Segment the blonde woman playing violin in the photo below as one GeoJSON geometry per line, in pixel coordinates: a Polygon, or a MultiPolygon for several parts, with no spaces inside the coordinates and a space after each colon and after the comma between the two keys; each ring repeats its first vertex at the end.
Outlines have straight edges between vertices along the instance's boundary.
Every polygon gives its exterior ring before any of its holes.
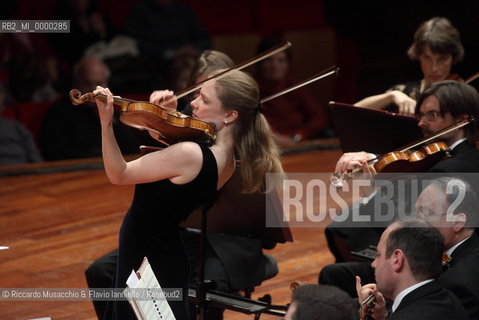
{"type": "MultiPolygon", "coordinates": [[[[115,280],[115,287],[124,289],[126,280],[133,269],[137,269],[146,255],[162,288],[183,288],[183,295],[181,301],[168,301],[177,320],[188,319],[187,293],[189,266],[184,247],[179,234],[179,224],[195,209],[214,201],[217,192],[231,177],[235,169],[235,159],[239,158],[244,162],[240,170],[243,180],[243,192],[253,192],[264,189],[263,183],[266,172],[282,172],[277,149],[271,137],[271,132],[265,118],[259,111],[259,91],[256,82],[248,75],[240,71],[233,71],[222,79],[208,81],[203,85],[197,98],[192,102],[193,118],[215,124],[217,135],[215,143],[210,147],[193,142],[181,142],[170,146],[162,150],[150,153],[134,161],[126,162],[119,150],[112,130],[113,96],[109,90],[99,87],[95,92],[107,95],[107,103],[97,100],[102,129],[103,159],[107,176],[113,184],[135,184],[135,192],[132,204],[123,221],[119,237],[119,255],[115,280]]],[[[107,319],[136,319],[127,301],[113,301],[107,308],[107,319]]],[[[163,91],[164,96],[170,96],[171,92],[163,91]]]]}

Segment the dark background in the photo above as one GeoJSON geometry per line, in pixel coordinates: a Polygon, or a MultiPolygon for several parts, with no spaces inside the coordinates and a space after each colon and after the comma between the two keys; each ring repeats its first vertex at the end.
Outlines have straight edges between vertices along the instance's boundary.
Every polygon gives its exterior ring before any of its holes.
{"type": "MultiPolygon", "coordinates": [[[[279,33],[292,43],[293,71],[298,81],[305,79],[332,65],[340,67],[340,76],[322,80],[307,86],[324,106],[331,100],[346,103],[353,103],[367,96],[383,92],[393,85],[401,82],[419,80],[422,76],[418,61],[410,61],[405,53],[412,41],[414,32],[421,23],[435,16],[447,17],[460,32],[465,51],[465,59],[453,67],[452,72],[466,78],[479,71],[479,0],[410,0],[394,1],[370,0],[180,0],[193,9],[211,38],[212,48],[227,53],[237,64],[254,56],[258,44],[263,37],[279,33]]],[[[0,2],[0,19],[51,19],[56,5],[64,0],[45,0],[41,1],[20,0],[0,2]]],[[[121,34],[125,18],[132,6],[142,0],[92,0],[108,26],[110,35],[121,34]]],[[[128,93],[134,93],[137,100],[148,98],[151,88],[143,87],[141,81],[135,81],[132,86],[112,91],[128,98],[128,93]]],[[[49,106],[45,105],[29,122],[23,122],[34,134],[36,139],[42,115],[49,106]]],[[[61,74],[71,72],[71,65],[59,63],[61,74]]],[[[0,81],[5,84],[6,77],[5,69],[0,68],[0,81]]],[[[66,95],[71,87],[64,86],[59,94],[66,95]]],[[[33,34],[36,40],[49,35],[33,34]]],[[[472,85],[479,88],[479,78],[472,85]]],[[[4,40],[7,34],[0,34],[4,40]]]]}

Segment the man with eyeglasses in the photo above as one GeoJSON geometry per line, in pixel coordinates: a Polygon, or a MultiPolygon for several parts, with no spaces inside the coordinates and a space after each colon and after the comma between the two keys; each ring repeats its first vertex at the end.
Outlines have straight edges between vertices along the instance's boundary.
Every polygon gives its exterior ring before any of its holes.
{"type": "MultiPolygon", "coordinates": [[[[443,81],[434,84],[424,91],[419,98],[417,103],[420,107],[416,109],[415,114],[419,121],[418,125],[422,130],[425,138],[464,119],[470,118],[479,119],[479,94],[472,86],[454,81],[443,81]]],[[[438,137],[437,140],[445,142],[452,152],[452,157],[445,159],[430,169],[431,172],[479,172],[479,152],[476,148],[475,144],[477,139],[478,128],[478,121],[473,121],[464,127],[438,137]]],[[[363,151],[359,152],[344,153],[335,166],[335,173],[340,174],[354,167],[359,167],[377,156],[363,151]]]]}
{"type": "MultiPolygon", "coordinates": [[[[443,81],[434,84],[424,91],[417,101],[420,108],[416,108],[416,115],[419,121],[418,125],[422,130],[424,137],[428,137],[464,119],[479,119],[479,94],[473,86],[453,81],[443,81]]],[[[448,146],[450,155],[430,168],[429,172],[441,172],[458,173],[479,172],[479,151],[476,147],[476,142],[479,130],[478,121],[472,121],[467,125],[440,136],[435,140],[442,141],[448,146]]],[[[344,224],[334,222],[325,229],[325,233],[329,248],[335,257],[337,262],[351,261],[350,251],[359,251],[378,241],[383,229],[344,227],[344,224]]],[[[344,153],[337,163],[335,171],[339,176],[350,168],[363,166],[377,155],[366,152],[344,153]]],[[[362,205],[359,209],[361,215],[372,215],[375,209],[373,205],[374,201],[370,200],[368,204],[362,205]]],[[[381,196],[377,193],[375,197],[381,196]]]]}

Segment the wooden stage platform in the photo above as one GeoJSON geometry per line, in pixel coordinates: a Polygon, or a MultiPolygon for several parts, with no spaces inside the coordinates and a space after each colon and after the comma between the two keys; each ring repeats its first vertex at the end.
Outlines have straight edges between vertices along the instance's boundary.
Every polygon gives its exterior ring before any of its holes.
{"type": "MultiPolygon", "coordinates": [[[[9,250],[0,250],[0,288],[87,288],[83,272],[93,260],[117,247],[117,237],[119,226],[132,198],[133,186],[115,186],[109,183],[101,165],[101,159],[89,159],[22,166],[0,167],[0,246],[9,246],[9,250]]],[[[320,269],[333,261],[325,243],[323,228],[298,228],[292,230],[295,243],[280,244],[267,252],[276,258],[279,264],[279,275],[265,282],[254,291],[253,298],[262,296],[266,293],[271,294],[275,305],[289,303],[290,295],[289,284],[293,281],[315,283],[320,269]]],[[[0,320],[27,319],[49,316],[54,320],[91,320],[96,319],[92,304],[88,301],[2,301],[0,296],[0,320]]],[[[287,172],[331,172],[341,152],[337,150],[318,150],[290,153],[282,157],[284,166],[287,172]]],[[[225,315],[226,320],[254,318],[243,314],[227,311],[225,315]]],[[[260,319],[279,319],[272,316],[262,315],[260,319]]]]}

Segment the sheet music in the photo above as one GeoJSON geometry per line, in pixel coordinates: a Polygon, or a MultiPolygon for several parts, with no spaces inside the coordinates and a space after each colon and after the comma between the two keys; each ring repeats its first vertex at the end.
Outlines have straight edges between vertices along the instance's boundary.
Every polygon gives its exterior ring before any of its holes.
{"type": "MultiPolygon", "coordinates": [[[[126,282],[127,284],[127,288],[124,292],[128,290],[130,288],[136,288],[138,287],[139,279],[136,273],[135,273],[133,269],[132,272],[126,282]]],[[[136,301],[128,294],[126,294],[127,297],[129,302],[132,307],[137,319],[142,320],[143,318],[136,301]]]]}
{"type": "MultiPolygon", "coordinates": [[[[165,297],[158,299],[139,299],[129,298],[130,303],[138,319],[139,320],[176,320],[172,311],[165,297]]],[[[152,269],[146,257],[145,257],[140,267],[136,273],[133,271],[127,281],[128,288],[137,289],[143,289],[147,290],[151,289],[157,294],[162,289],[156,278],[152,269]]]]}

